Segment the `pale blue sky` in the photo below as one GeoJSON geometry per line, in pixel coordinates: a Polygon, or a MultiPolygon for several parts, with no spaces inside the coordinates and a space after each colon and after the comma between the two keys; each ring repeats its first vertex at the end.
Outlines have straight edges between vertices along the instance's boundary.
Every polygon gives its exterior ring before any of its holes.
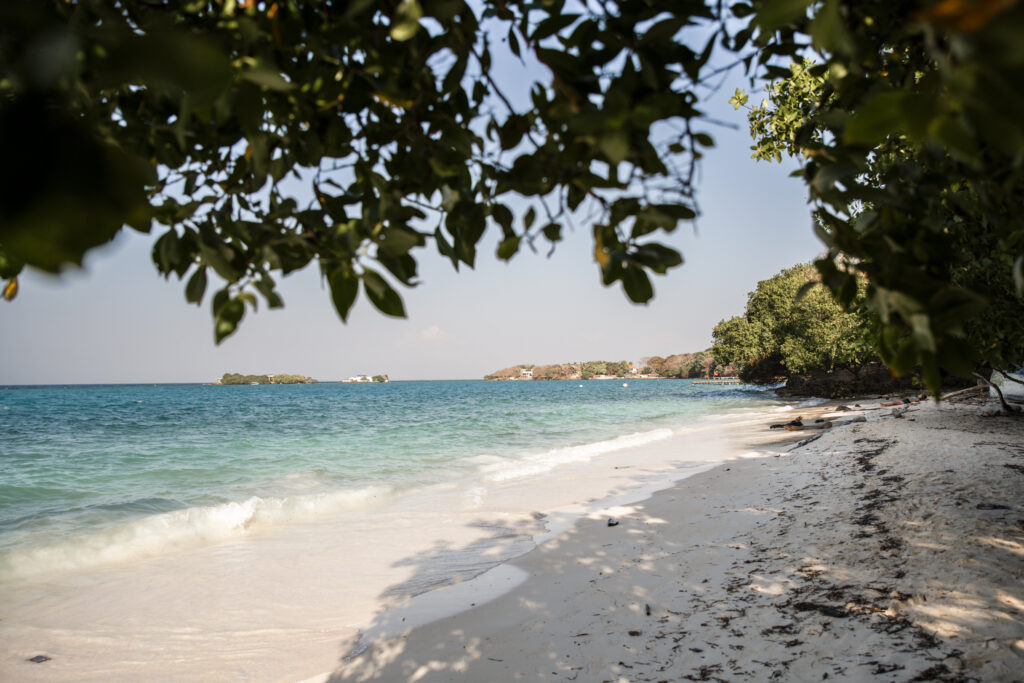
{"type": "Polygon", "coordinates": [[[719,320],[741,313],[749,290],[781,268],[814,258],[823,248],[813,235],[802,182],[788,177],[794,166],[757,163],[751,159],[743,114],[727,104],[731,86],[718,93],[707,110],[715,117],[737,123],[738,130],[708,128],[718,143],[703,163],[698,233],[686,225],[665,240],[683,252],[685,265],[654,281],[656,298],[646,307],[630,304],[618,286],[603,288],[594,263],[589,226],[576,226],[551,258],[525,250],[507,265],[493,257],[497,234],[486,235],[476,270],[454,273],[448,261],[428,250],[420,250],[421,286],[402,292],[410,318],[401,321],[379,315],[365,299],[359,299],[347,325],[340,323],[314,267],[283,280],[284,310],[249,312],[236,335],[215,347],[208,301],[200,308],[184,302],[182,283],[160,279],[149,258],[153,237],[125,231],[111,244],[89,255],[84,269],[57,278],[26,272],[16,301],[0,305],[4,333],[0,367],[0,384],[210,381],[225,373],[301,373],[326,381],[364,373],[387,373],[394,379],[478,378],[493,370],[519,363],[549,363],[591,359],[619,360],[700,350],[710,345],[712,328],[719,320]]]}

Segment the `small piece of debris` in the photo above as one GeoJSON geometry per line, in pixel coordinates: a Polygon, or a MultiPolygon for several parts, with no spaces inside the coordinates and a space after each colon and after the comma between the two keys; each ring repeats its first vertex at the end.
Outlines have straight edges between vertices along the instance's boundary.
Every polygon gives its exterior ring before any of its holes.
{"type": "Polygon", "coordinates": [[[803,601],[792,604],[793,609],[800,611],[816,611],[826,616],[837,618],[845,618],[850,616],[848,612],[844,609],[828,605],[803,601]]]}
{"type": "Polygon", "coordinates": [[[629,632],[628,630],[628,635],[635,637],[639,636],[643,633],[642,632],[638,630],[630,630],[629,632]]]}
{"type": "Polygon", "coordinates": [[[609,518],[607,522],[607,526],[609,527],[613,527],[618,525],[619,523],[620,522],[612,518],[609,518]]]}
{"type": "Polygon", "coordinates": [[[35,663],[41,663],[52,660],[47,656],[43,655],[37,655],[27,660],[27,661],[35,663]]]}

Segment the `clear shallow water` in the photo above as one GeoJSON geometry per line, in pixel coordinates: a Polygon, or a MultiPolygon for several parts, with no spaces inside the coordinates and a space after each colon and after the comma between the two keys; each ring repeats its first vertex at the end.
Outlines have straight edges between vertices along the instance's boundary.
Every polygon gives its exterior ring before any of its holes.
{"type": "Polygon", "coordinates": [[[774,403],[774,396],[748,386],[691,385],[689,381],[607,381],[511,382],[454,381],[351,385],[246,386],[160,385],[8,388],[0,391],[0,579],[28,576],[40,570],[83,568],[215,542],[254,527],[293,523],[348,509],[366,510],[432,485],[481,486],[541,474],[561,463],[585,460],[612,450],[657,440],[707,414],[774,403]]]}

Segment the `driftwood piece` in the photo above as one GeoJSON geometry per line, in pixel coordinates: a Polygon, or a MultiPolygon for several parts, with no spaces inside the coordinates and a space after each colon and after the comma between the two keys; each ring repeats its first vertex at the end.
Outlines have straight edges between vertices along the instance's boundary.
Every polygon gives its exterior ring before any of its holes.
{"type": "Polygon", "coordinates": [[[830,420],[819,424],[807,425],[784,425],[784,428],[788,431],[819,430],[823,430],[831,428],[833,424],[830,420]]]}
{"type": "Polygon", "coordinates": [[[986,386],[978,385],[978,386],[966,388],[943,395],[941,400],[949,400],[955,398],[964,398],[971,397],[976,394],[987,393],[988,389],[986,386]]]}
{"type": "Polygon", "coordinates": [[[771,429],[788,429],[792,426],[798,427],[802,426],[802,416],[798,416],[791,421],[784,423],[778,423],[770,424],[769,427],[771,429]]]}

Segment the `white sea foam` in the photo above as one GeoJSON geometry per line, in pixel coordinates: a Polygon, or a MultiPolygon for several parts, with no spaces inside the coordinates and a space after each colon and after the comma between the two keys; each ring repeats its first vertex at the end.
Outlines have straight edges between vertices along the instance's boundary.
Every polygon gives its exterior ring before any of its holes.
{"type": "Polygon", "coordinates": [[[798,403],[777,408],[778,411],[788,411],[796,409],[807,408],[817,406],[825,403],[829,400],[825,398],[810,398],[798,403]]]}
{"type": "Polygon", "coordinates": [[[554,449],[546,452],[486,465],[482,468],[487,481],[500,482],[547,473],[560,465],[588,461],[595,457],[619,450],[637,447],[671,437],[673,433],[671,429],[663,428],[645,432],[640,432],[621,436],[605,441],[554,449]]]}
{"type": "Polygon", "coordinates": [[[256,528],[313,520],[332,513],[372,508],[390,499],[391,487],[376,486],[357,489],[288,497],[252,497],[243,501],[234,501],[216,505],[187,508],[145,517],[101,531],[94,532],[56,543],[22,546],[0,555],[0,579],[26,578],[117,564],[203,546],[243,535],[256,528]]]}

